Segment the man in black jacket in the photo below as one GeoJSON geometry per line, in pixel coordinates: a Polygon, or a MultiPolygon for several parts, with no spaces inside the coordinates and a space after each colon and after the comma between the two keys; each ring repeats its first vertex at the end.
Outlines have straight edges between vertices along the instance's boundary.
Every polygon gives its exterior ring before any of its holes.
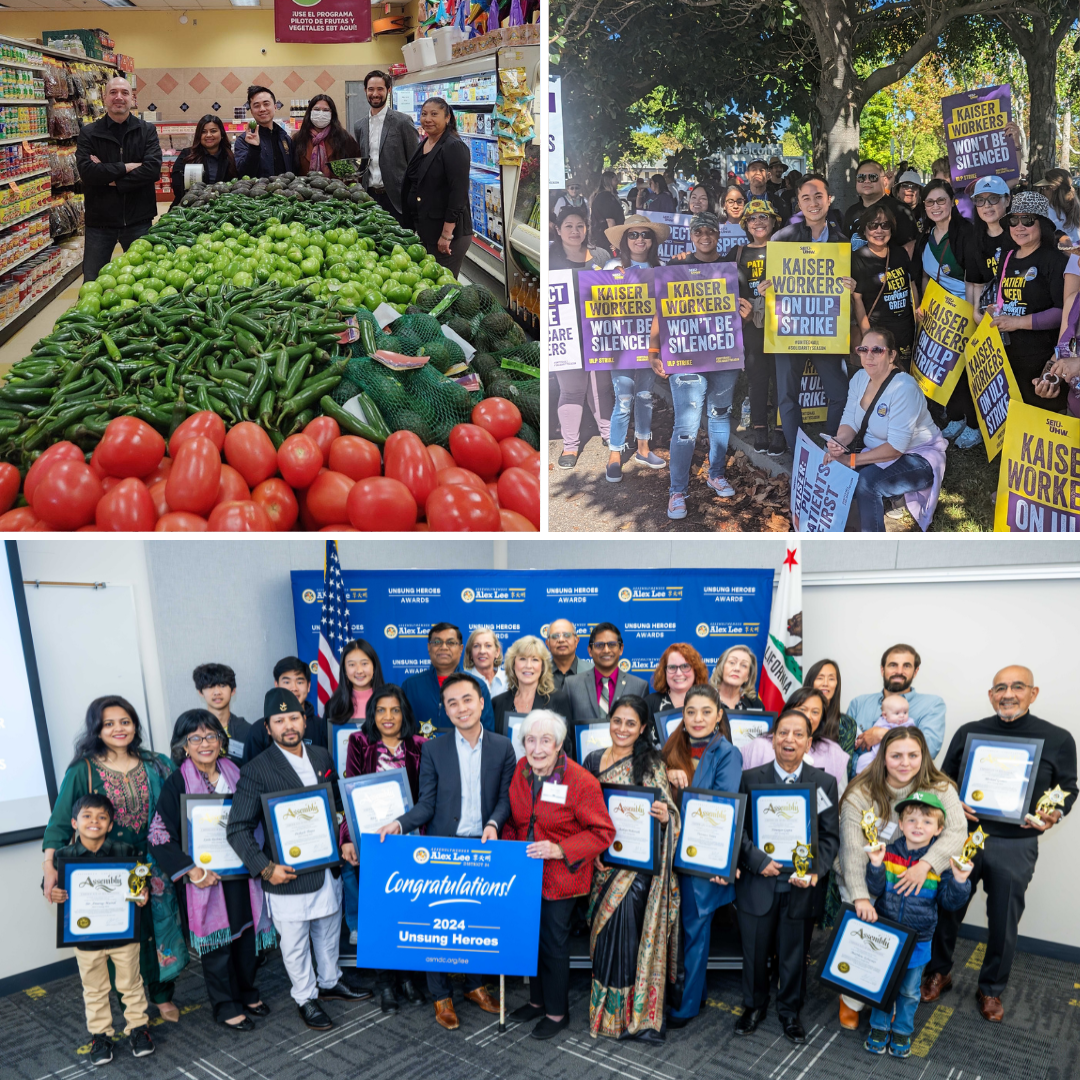
{"type": "MultiPolygon", "coordinates": [[[[1001,1022],[1004,1016],[1001,995],[1006,986],[1016,948],[1019,922],[1024,910],[1026,889],[1032,878],[1038,856],[1039,836],[1055,826],[1072,808],[1078,794],[1076,741],[1069,732],[1029,713],[1039,692],[1030,669],[1016,665],[998,671],[988,694],[995,716],[962,725],[954,734],[942,765],[942,772],[961,784],[966,762],[962,759],[969,733],[991,740],[997,737],[1043,740],[1043,747],[1038,769],[1028,786],[1028,813],[1039,818],[1042,825],[1005,821],[996,816],[979,815],[977,807],[961,803],[969,822],[978,823],[988,838],[983,850],[976,853],[971,877],[972,893],[981,879],[986,896],[988,940],[978,980],[977,1001],[981,1013],[989,1022],[1001,1022]],[[1049,813],[1035,811],[1042,794],[1059,786],[1066,794],[1063,806],[1049,813]]],[[[941,910],[922,984],[922,1001],[931,1003],[952,986],[951,971],[957,936],[967,910],[967,905],[956,911],[941,910]]]]}
{"type": "Polygon", "coordinates": [[[83,184],[85,200],[85,231],[83,273],[85,281],[94,281],[103,266],[109,262],[117,242],[125,252],[133,242],[147,233],[157,212],[155,185],[161,173],[162,155],[156,128],[133,115],[134,93],[129,82],[120,76],[109,80],[105,90],[106,116],[83,127],[78,136],[76,162],[83,184]]]}
{"type": "MultiPolygon", "coordinates": [[[[318,1002],[322,1000],[360,1001],[372,997],[371,991],[354,991],[344,983],[338,962],[341,919],[342,888],[339,867],[297,872],[291,866],[275,863],[262,808],[262,796],[330,783],[337,813],[341,810],[336,773],[327,747],[318,745],[306,746],[303,740],[305,725],[303,709],[293,692],[278,687],[265,694],[263,723],[274,743],[242,768],[232,804],[226,838],[252,875],[261,877],[271,916],[279,933],[283,961],[291,982],[291,992],[304,1024],[315,1030],[328,1030],[333,1024],[318,1002]],[[262,823],[264,831],[263,843],[258,844],[254,831],[262,823]],[[318,970],[318,980],[312,961],[313,951],[318,970]]],[[[341,855],[353,866],[358,862],[354,844],[342,845],[341,855]]],[[[336,832],[336,820],[329,825],[336,832]]]]}
{"type": "MultiPolygon", "coordinates": [[[[318,715],[308,696],[310,688],[310,675],[306,664],[298,657],[290,656],[283,658],[276,663],[273,670],[275,687],[288,690],[301,702],[305,720],[303,741],[306,746],[316,745],[325,749],[329,747],[325,718],[318,715]]],[[[273,741],[262,723],[251,724],[244,746],[243,759],[244,765],[273,745],[273,741]]]]}

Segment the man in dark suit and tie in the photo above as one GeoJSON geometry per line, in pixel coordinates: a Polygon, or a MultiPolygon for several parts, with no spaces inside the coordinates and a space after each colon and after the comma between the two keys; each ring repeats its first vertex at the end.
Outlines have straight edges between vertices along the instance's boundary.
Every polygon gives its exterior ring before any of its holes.
{"type": "MultiPolygon", "coordinates": [[[[413,809],[379,830],[383,838],[426,826],[428,836],[476,838],[482,843],[497,838],[510,813],[509,788],[517,762],[511,740],[484,728],[481,722],[484,701],[481,683],[469,674],[458,672],[445,677],[441,689],[445,711],[456,731],[427,742],[422,748],[419,779],[420,795],[413,809]]],[[[434,996],[437,1023],[451,1031],[459,1026],[452,999],[449,977],[443,972],[427,972],[428,991],[434,996]]],[[[465,998],[491,1014],[500,1009],[483,985],[480,975],[465,974],[465,998]]]]}
{"type": "Polygon", "coordinates": [[[570,701],[571,720],[575,725],[607,720],[611,704],[623,695],[632,694],[644,697],[649,693],[648,683],[640,677],[620,671],[619,662],[623,653],[623,640],[619,628],[610,622],[601,622],[596,625],[590,634],[588,648],[593,665],[591,669],[566,679],[563,687],[570,701]]]}
{"type": "Polygon", "coordinates": [[[365,93],[370,107],[370,114],[359,119],[354,128],[354,135],[360,147],[362,157],[367,159],[367,167],[362,180],[363,186],[382,207],[400,221],[403,180],[408,164],[419,143],[419,136],[413,118],[407,114],[393,110],[389,105],[391,77],[378,69],[368,72],[364,80],[365,93]]]}
{"type": "MultiPolygon", "coordinates": [[[[341,809],[332,760],[326,746],[304,744],[305,716],[301,703],[291,691],[277,686],[265,695],[263,722],[273,744],[242,767],[229,818],[226,837],[252,876],[259,876],[269,902],[270,914],[280,935],[282,956],[301,1018],[310,1029],[325,1030],[334,1026],[318,1001],[323,1000],[361,1001],[371,997],[371,991],[354,991],[344,983],[338,961],[341,917],[342,887],[339,868],[297,872],[291,866],[275,863],[263,816],[261,796],[327,783],[332,786],[336,811],[341,809]],[[254,833],[261,824],[264,832],[261,846],[254,833]],[[314,951],[318,979],[311,959],[314,951]]],[[[354,845],[342,846],[341,855],[354,866],[358,862],[354,845]]]]}
{"type": "Polygon", "coordinates": [[[744,772],[739,791],[749,794],[756,788],[769,785],[813,785],[818,825],[817,847],[813,852],[814,874],[802,881],[770,856],[789,853],[767,853],[753,844],[752,803],[748,803],[740,859],[741,874],[735,884],[736,904],[743,954],[743,1011],[735,1026],[736,1035],[750,1035],[767,1015],[769,987],[767,961],[774,948],[778,958],[777,1009],[786,1038],[797,1044],[805,1042],[805,1031],[799,1019],[807,988],[806,958],[815,919],[823,913],[829,871],[839,850],[839,816],[836,778],[802,761],[812,739],[812,723],[803,713],[789,709],[777,720],[773,740],[776,761],[744,772]]]}
{"type": "MultiPolygon", "coordinates": [[[[460,671],[463,646],[463,638],[460,628],[448,622],[438,622],[429,629],[427,644],[431,666],[426,670],[410,676],[402,684],[402,689],[409,703],[421,735],[431,737],[439,729],[447,729],[451,726],[440,689],[448,675],[460,671]]],[[[478,681],[482,696],[482,725],[487,730],[494,730],[494,716],[487,686],[478,681]]]]}

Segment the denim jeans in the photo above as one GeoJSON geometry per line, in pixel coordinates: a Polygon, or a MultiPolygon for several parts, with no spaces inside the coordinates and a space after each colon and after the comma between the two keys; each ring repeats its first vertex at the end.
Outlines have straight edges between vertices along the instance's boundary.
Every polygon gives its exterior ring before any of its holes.
{"type": "MultiPolygon", "coordinates": [[[[778,402],[784,436],[789,450],[794,452],[797,434],[801,424],[801,408],[799,403],[800,381],[807,357],[805,353],[776,353],[775,358],[778,402]]],[[[845,358],[839,355],[810,355],[811,360],[820,378],[827,399],[827,431],[833,435],[838,430],[847,398],[848,379],[844,372],[842,365],[845,358]]]]}
{"type": "Polygon", "coordinates": [[[730,417],[734,389],[738,375],[737,371],[676,374],[670,377],[669,383],[674,409],[674,420],[670,451],[670,493],[686,494],[689,483],[689,472],[700,424],[703,407],[707,406],[707,422],[709,438],[709,478],[721,478],[725,475],[726,457],[730,433],[730,417]]]}
{"type": "Polygon", "coordinates": [[[905,454],[883,469],[876,464],[860,467],[855,492],[855,502],[859,515],[860,531],[885,532],[884,515],[884,500],[931,486],[935,477],[927,459],[911,454],[905,454]]]}
{"type": "Polygon", "coordinates": [[[609,442],[611,450],[621,451],[626,449],[630,412],[633,405],[635,440],[646,440],[652,437],[651,425],[653,404],[652,391],[656,376],[652,367],[630,371],[613,371],[611,377],[615,398],[615,404],[611,419],[609,442]]]}
{"type": "Polygon", "coordinates": [[[149,231],[152,221],[147,221],[122,228],[108,228],[86,227],[84,241],[83,276],[85,281],[95,281],[102,268],[112,259],[115,246],[119,243],[123,251],[127,251],[131,244],[149,231]]]}
{"type": "Polygon", "coordinates": [[[898,995],[894,1003],[892,1014],[876,1008],[871,1011],[870,1024],[872,1029],[887,1031],[891,1030],[894,1034],[912,1036],[914,1029],[914,1020],[917,1008],[920,1002],[922,975],[925,965],[920,965],[908,969],[900,985],[898,995]]]}

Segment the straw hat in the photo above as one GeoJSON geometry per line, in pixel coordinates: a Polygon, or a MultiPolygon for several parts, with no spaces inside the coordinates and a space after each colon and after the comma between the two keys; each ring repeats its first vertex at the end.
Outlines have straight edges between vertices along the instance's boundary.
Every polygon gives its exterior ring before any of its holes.
{"type": "Polygon", "coordinates": [[[605,230],[605,235],[613,247],[621,250],[623,234],[630,229],[643,228],[651,230],[655,235],[657,244],[662,243],[670,238],[671,230],[667,225],[655,222],[638,213],[627,218],[623,225],[614,226],[605,230]]]}

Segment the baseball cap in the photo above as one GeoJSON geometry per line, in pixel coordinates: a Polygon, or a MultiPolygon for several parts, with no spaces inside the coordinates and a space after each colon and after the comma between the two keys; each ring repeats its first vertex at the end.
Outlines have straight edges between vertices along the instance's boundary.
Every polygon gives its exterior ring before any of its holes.
{"type": "Polygon", "coordinates": [[[998,176],[987,176],[978,179],[966,186],[965,193],[970,197],[979,194],[995,194],[1007,197],[1010,193],[1007,183],[998,176]]]}
{"type": "Polygon", "coordinates": [[[704,211],[695,215],[692,219],[689,226],[691,233],[697,228],[708,228],[719,233],[719,219],[713,212],[704,211]]]}
{"type": "Polygon", "coordinates": [[[914,170],[906,170],[896,181],[897,187],[901,184],[913,184],[920,187],[923,187],[923,182],[918,172],[914,170]]]}
{"type": "Polygon", "coordinates": [[[915,804],[936,809],[945,814],[945,809],[939,797],[934,792],[920,791],[915,791],[895,804],[895,810],[898,816],[906,805],[915,804]]]}

